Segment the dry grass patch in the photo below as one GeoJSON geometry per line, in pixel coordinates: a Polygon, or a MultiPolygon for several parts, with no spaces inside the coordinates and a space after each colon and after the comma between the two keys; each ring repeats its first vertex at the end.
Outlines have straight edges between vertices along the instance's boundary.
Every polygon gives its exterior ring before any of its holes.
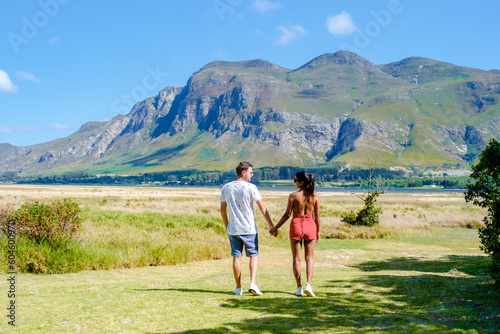
{"type": "MultiPolygon", "coordinates": [[[[219,203],[220,188],[192,188],[85,186],[0,185],[0,207],[17,207],[29,200],[47,200],[69,198],[79,203],[84,213],[80,246],[94,250],[84,256],[98,260],[98,265],[85,265],[88,269],[156,265],[192,261],[204,258],[217,258],[229,256],[227,238],[220,218],[219,203]],[[182,253],[183,248],[187,256],[167,260],[167,256],[176,252],[182,253]],[[215,248],[201,246],[210,243],[217,244],[215,248]],[[204,221],[201,225],[195,221],[204,221]],[[206,254],[200,257],[199,252],[206,254]]],[[[351,210],[357,211],[362,208],[363,202],[353,194],[321,192],[321,235],[323,239],[365,239],[386,238],[412,234],[414,231],[431,230],[437,227],[476,228],[480,225],[486,211],[465,202],[462,194],[452,193],[382,194],[376,202],[382,209],[380,225],[375,227],[351,226],[340,222],[341,213],[351,210]]],[[[284,212],[289,192],[281,191],[262,191],[263,199],[275,223],[279,220],[284,212]]],[[[262,245],[272,245],[275,240],[267,233],[267,224],[258,211],[256,215],[262,245]]],[[[288,222],[281,230],[277,241],[288,239],[288,222]]]]}

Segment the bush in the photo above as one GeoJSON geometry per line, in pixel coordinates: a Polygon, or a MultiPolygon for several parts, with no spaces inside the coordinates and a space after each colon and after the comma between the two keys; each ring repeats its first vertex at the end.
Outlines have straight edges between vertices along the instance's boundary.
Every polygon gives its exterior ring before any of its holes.
{"type": "MultiPolygon", "coordinates": [[[[0,229],[3,233],[0,243],[2,250],[7,249],[8,241],[5,237],[9,232],[9,226],[14,223],[16,234],[16,265],[19,272],[36,273],[59,273],[83,269],[77,257],[82,257],[80,244],[73,239],[79,231],[82,221],[78,204],[66,199],[43,204],[37,201],[27,202],[15,211],[11,206],[0,209],[0,229]]],[[[3,258],[7,254],[3,251],[0,251],[3,258]]]]}
{"type": "Polygon", "coordinates": [[[350,225],[359,226],[376,226],[381,222],[378,215],[382,212],[381,208],[375,207],[376,198],[380,195],[380,191],[369,191],[362,199],[366,205],[357,213],[351,210],[350,212],[344,213],[341,216],[341,221],[350,225]]]}
{"type": "Polygon", "coordinates": [[[81,211],[77,203],[64,198],[63,202],[59,200],[44,204],[37,201],[27,202],[20,207],[14,214],[14,219],[16,223],[17,233],[20,236],[25,236],[27,239],[39,244],[45,241],[54,246],[59,246],[72,239],[75,234],[80,230],[82,220],[80,216],[81,211]]]}
{"type": "Polygon", "coordinates": [[[351,211],[344,213],[341,214],[341,221],[350,225],[359,225],[357,224],[356,223],[357,219],[357,215],[352,209],[351,211]]]}

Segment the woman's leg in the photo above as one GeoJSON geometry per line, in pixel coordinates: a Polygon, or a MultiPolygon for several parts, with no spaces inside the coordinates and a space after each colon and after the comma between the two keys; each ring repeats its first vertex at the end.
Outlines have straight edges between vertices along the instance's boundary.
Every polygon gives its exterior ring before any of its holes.
{"type": "Polygon", "coordinates": [[[290,239],[291,243],[291,247],[293,259],[293,265],[292,263],[294,276],[297,284],[297,288],[301,287],[300,277],[301,275],[301,241],[290,239]]]}
{"type": "Polygon", "coordinates": [[[316,240],[304,240],[305,255],[306,267],[307,283],[310,284],[312,280],[314,272],[314,251],[316,240]]]}

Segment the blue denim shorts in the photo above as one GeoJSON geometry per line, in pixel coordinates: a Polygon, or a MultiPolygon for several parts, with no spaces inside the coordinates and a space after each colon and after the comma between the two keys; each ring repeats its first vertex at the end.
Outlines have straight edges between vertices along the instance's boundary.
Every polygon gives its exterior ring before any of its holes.
{"type": "Polygon", "coordinates": [[[247,257],[258,256],[258,234],[250,234],[248,235],[228,235],[231,247],[231,256],[236,257],[242,257],[243,245],[245,248],[245,252],[247,257]]]}

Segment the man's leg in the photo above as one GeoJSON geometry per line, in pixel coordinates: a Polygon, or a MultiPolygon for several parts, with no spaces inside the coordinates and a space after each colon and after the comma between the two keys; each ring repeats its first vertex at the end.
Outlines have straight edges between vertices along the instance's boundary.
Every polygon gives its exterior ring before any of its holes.
{"type": "Polygon", "coordinates": [[[237,288],[241,288],[241,262],[243,246],[243,241],[237,236],[229,235],[229,239],[231,248],[231,255],[233,258],[233,272],[237,288]]]}
{"type": "Polygon", "coordinates": [[[250,257],[250,265],[249,263],[250,270],[250,276],[251,282],[252,284],[256,284],[257,271],[258,265],[258,256],[254,256],[250,257]]]}
{"type": "Polygon", "coordinates": [[[241,257],[233,257],[233,271],[236,284],[236,286],[237,288],[241,288],[241,257]]]}
{"type": "Polygon", "coordinates": [[[247,257],[250,257],[249,265],[250,273],[250,284],[249,291],[254,295],[260,296],[263,293],[259,289],[256,283],[257,272],[258,264],[258,235],[257,234],[253,235],[250,235],[245,238],[245,249],[247,257]]]}

